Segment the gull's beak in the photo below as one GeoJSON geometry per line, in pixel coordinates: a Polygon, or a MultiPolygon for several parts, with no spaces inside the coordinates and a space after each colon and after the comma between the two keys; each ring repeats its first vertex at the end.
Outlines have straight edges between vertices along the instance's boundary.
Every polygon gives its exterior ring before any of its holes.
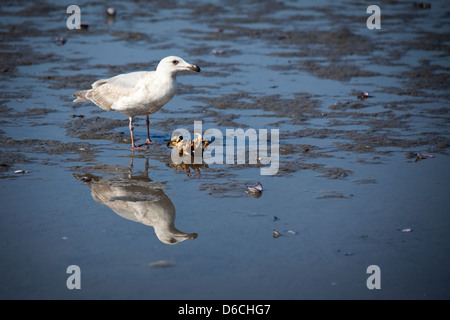
{"type": "Polygon", "coordinates": [[[199,72],[202,70],[196,65],[191,64],[187,66],[187,69],[190,70],[197,72],[199,72]]]}

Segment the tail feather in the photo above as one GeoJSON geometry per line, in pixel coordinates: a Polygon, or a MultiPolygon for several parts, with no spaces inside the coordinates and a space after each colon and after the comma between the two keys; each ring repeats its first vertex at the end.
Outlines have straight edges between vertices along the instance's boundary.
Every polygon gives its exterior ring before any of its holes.
{"type": "Polygon", "coordinates": [[[86,95],[89,90],[85,90],[87,91],[80,91],[73,94],[73,96],[74,96],[78,97],[72,102],[79,102],[88,101],[88,98],[87,100],[86,95]]]}

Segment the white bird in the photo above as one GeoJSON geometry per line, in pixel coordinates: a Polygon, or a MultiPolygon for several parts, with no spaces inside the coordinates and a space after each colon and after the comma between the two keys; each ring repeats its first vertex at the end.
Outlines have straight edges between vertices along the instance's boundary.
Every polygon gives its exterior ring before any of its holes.
{"type": "Polygon", "coordinates": [[[146,149],[148,146],[140,147],[136,147],[133,132],[133,117],[141,115],[146,115],[147,137],[145,144],[151,144],[149,129],[149,115],[156,112],[172,99],[176,91],[176,76],[179,72],[188,70],[197,72],[201,72],[198,66],[188,63],[181,58],[176,56],[169,56],[160,61],[155,71],[141,71],[118,75],[108,79],[102,79],[97,81],[92,84],[92,89],[74,93],[73,96],[77,97],[73,102],[91,101],[98,106],[107,111],[114,110],[128,117],[132,146],[132,150],[146,149]]]}

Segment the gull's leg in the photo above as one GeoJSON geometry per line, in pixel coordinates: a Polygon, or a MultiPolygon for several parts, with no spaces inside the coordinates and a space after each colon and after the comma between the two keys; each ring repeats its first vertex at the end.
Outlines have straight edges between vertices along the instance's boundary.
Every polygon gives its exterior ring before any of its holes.
{"type": "Polygon", "coordinates": [[[129,126],[131,138],[132,147],[132,151],[137,150],[143,150],[147,149],[147,146],[143,147],[137,147],[135,146],[134,137],[133,133],[134,127],[132,124],[133,117],[129,117],[129,126]]]}
{"type": "Polygon", "coordinates": [[[150,126],[149,115],[146,115],[146,120],[147,134],[147,138],[145,143],[148,144],[156,144],[152,141],[151,141],[150,137],[149,124],[150,126]]]}

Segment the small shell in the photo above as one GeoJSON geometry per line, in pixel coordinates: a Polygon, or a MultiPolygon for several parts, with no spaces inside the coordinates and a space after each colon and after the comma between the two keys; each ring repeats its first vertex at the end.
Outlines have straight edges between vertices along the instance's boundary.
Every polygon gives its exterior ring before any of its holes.
{"type": "Polygon", "coordinates": [[[15,170],[14,173],[17,174],[23,174],[28,173],[28,171],[22,170],[15,170]]]}
{"type": "Polygon", "coordinates": [[[280,237],[281,235],[277,230],[273,230],[273,237],[276,238],[280,237]]]}
{"type": "Polygon", "coordinates": [[[347,252],[343,254],[346,256],[352,256],[355,254],[352,252],[347,252]]]}
{"type": "Polygon", "coordinates": [[[263,191],[263,187],[261,183],[259,182],[258,182],[253,186],[247,186],[247,192],[258,193],[262,192],[263,191]]]}
{"type": "Polygon", "coordinates": [[[153,268],[164,268],[171,267],[175,265],[174,262],[166,260],[160,260],[149,264],[150,267],[153,268]]]}
{"type": "Polygon", "coordinates": [[[407,232],[411,232],[413,230],[410,228],[404,228],[406,229],[402,229],[401,231],[407,233],[407,232]]]}
{"type": "Polygon", "coordinates": [[[426,154],[418,153],[416,154],[417,158],[423,159],[430,158],[434,158],[434,155],[430,154],[426,154]]]}

